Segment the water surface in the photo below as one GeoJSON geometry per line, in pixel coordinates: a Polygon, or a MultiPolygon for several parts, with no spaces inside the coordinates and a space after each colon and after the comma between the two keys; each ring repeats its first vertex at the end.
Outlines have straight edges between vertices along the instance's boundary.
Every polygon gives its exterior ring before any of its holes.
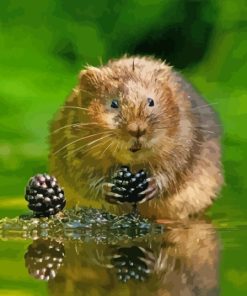
{"type": "MultiPolygon", "coordinates": [[[[146,220],[135,220],[130,223],[130,216],[119,219],[109,216],[103,216],[96,211],[90,210],[63,220],[23,220],[5,219],[1,223],[0,259],[1,265],[0,276],[1,282],[0,295],[152,295],[247,295],[247,261],[246,254],[247,222],[227,219],[224,212],[217,211],[217,205],[215,212],[205,219],[195,220],[185,224],[171,223],[160,225],[151,224],[146,220]]],[[[232,209],[232,218],[237,214],[232,209]]]]}

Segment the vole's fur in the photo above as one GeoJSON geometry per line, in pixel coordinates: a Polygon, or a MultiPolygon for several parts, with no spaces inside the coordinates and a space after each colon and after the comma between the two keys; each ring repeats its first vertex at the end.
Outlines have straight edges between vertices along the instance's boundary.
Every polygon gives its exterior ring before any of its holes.
{"type": "Polygon", "coordinates": [[[50,156],[51,172],[58,177],[67,192],[68,206],[78,204],[104,207],[112,211],[119,212],[128,210],[129,205],[109,205],[104,199],[102,192],[102,183],[108,181],[112,173],[122,164],[127,165],[134,171],[145,167],[151,176],[155,178],[159,193],[151,200],[140,205],[140,212],[143,216],[161,218],[182,219],[202,212],[212,204],[223,182],[221,170],[220,133],[217,120],[213,111],[191,86],[181,76],[165,63],[152,58],[142,57],[126,57],[110,61],[106,65],[98,68],[90,66],[81,71],[78,85],[73,89],[72,93],[56,116],[51,127],[51,152],[50,156]],[[138,128],[144,134],[139,138],[140,150],[136,152],[130,152],[130,148],[135,146],[136,140],[135,133],[138,128]],[[118,99],[119,108],[111,108],[112,99],[118,99]],[[154,106],[148,106],[147,98],[153,98],[154,106]]]}

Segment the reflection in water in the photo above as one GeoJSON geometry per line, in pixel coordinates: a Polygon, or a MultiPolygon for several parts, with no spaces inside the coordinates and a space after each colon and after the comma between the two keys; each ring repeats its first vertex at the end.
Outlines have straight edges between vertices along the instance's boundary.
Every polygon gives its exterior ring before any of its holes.
{"type": "Polygon", "coordinates": [[[26,264],[30,274],[37,278],[49,279],[48,286],[50,295],[128,295],[169,295],[176,296],[181,295],[185,296],[194,295],[218,295],[218,266],[219,244],[216,232],[211,224],[203,221],[195,221],[183,227],[171,227],[162,234],[151,238],[143,237],[132,240],[124,239],[118,245],[114,245],[76,240],[64,241],[64,249],[61,243],[48,240],[37,240],[29,247],[25,256],[26,264]],[[49,265],[51,261],[53,265],[49,265]]]}
{"type": "Polygon", "coordinates": [[[111,260],[112,266],[116,269],[116,273],[119,280],[123,282],[127,282],[129,280],[134,280],[145,281],[150,273],[149,265],[150,259],[154,259],[152,251],[144,248],[135,246],[127,247],[114,248],[114,253],[111,260]]]}
{"type": "Polygon", "coordinates": [[[64,248],[63,244],[54,240],[48,239],[38,239],[33,242],[29,247],[24,257],[25,259],[25,264],[28,271],[30,275],[38,279],[47,281],[56,277],[56,275],[63,262],[64,254],[64,248]]]}

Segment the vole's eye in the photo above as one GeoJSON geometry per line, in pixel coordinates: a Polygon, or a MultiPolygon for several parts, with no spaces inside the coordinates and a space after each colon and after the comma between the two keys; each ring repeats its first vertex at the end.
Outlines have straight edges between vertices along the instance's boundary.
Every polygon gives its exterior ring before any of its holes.
{"type": "Polygon", "coordinates": [[[113,108],[118,108],[119,106],[118,100],[114,99],[113,101],[112,99],[111,106],[113,108]]]}
{"type": "Polygon", "coordinates": [[[153,107],[154,105],[154,100],[151,98],[147,98],[148,106],[153,107]]]}

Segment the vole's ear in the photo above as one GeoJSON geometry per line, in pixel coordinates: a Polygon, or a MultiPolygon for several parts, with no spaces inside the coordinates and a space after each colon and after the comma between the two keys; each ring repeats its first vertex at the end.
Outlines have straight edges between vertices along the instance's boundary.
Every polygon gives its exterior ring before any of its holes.
{"type": "Polygon", "coordinates": [[[169,81],[172,77],[173,73],[172,71],[172,67],[167,65],[167,63],[166,65],[164,61],[160,66],[161,67],[156,70],[155,71],[155,80],[161,82],[161,83],[165,83],[169,81]]]}
{"type": "Polygon", "coordinates": [[[103,76],[102,69],[96,68],[98,67],[89,66],[88,67],[80,72],[79,77],[79,82],[80,90],[83,91],[93,91],[97,90],[102,82],[103,76]]]}
{"type": "Polygon", "coordinates": [[[173,94],[177,91],[178,87],[176,80],[175,73],[172,68],[172,67],[164,63],[163,62],[159,69],[158,68],[155,72],[155,82],[157,82],[163,85],[163,90],[165,93],[167,98],[168,97],[172,97],[173,94]]]}
{"type": "Polygon", "coordinates": [[[110,92],[118,87],[120,79],[119,78],[114,72],[111,68],[107,67],[99,68],[91,66],[88,66],[86,69],[81,71],[79,77],[79,86],[81,93],[86,92],[94,94],[97,92],[97,96],[102,96],[110,92]]]}

